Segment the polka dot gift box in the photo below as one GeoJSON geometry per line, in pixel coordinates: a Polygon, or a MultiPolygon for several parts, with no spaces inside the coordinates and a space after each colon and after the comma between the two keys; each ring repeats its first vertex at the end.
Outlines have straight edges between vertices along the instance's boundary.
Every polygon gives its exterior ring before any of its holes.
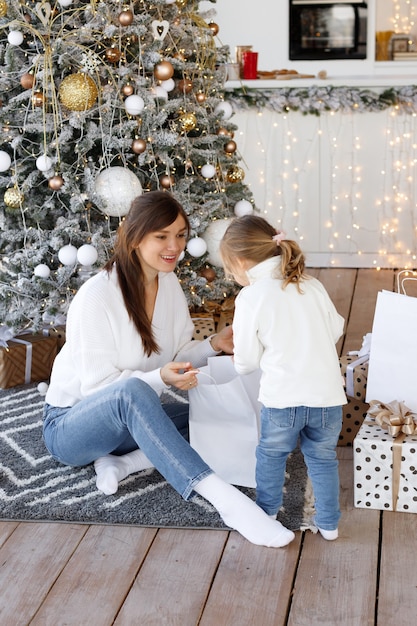
{"type": "Polygon", "coordinates": [[[364,508],[417,513],[417,426],[415,422],[409,429],[400,425],[394,425],[395,437],[390,432],[391,428],[386,419],[379,422],[374,418],[369,413],[354,440],[354,505],[358,508],[364,508]],[[406,434],[402,429],[416,431],[412,434],[406,434]]]}

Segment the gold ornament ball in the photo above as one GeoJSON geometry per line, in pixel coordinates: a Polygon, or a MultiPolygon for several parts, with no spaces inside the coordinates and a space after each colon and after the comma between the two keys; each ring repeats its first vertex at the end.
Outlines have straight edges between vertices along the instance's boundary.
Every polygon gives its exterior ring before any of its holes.
{"type": "Polygon", "coordinates": [[[206,95],[204,93],[200,92],[199,91],[196,95],[196,98],[197,102],[201,104],[205,102],[206,98],[206,95]]]}
{"type": "Polygon", "coordinates": [[[227,142],[224,147],[224,151],[229,154],[233,154],[236,150],[237,149],[237,145],[235,141],[231,140],[227,142]]]}
{"type": "Polygon", "coordinates": [[[134,16],[133,12],[131,10],[127,9],[128,10],[124,10],[119,14],[118,18],[119,22],[122,26],[127,26],[132,24],[134,16]]]}
{"type": "Polygon", "coordinates": [[[57,191],[61,189],[64,183],[64,182],[63,178],[59,175],[55,175],[48,180],[48,184],[49,188],[55,191],[57,191]]]}
{"type": "Polygon", "coordinates": [[[5,17],[7,13],[7,2],[4,0],[0,0],[0,17],[5,17]]]}
{"type": "Polygon", "coordinates": [[[174,69],[172,65],[169,61],[161,61],[155,65],[154,70],[154,75],[157,80],[164,81],[170,79],[174,73],[174,69]]]}
{"type": "Polygon", "coordinates": [[[4,203],[10,208],[15,209],[19,209],[24,200],[24,194],[19,190],[13,187],[6,190],[4,196],[4,203]]]}
{"type": "Polygon", "coordinates": [[[210,267],[205,267],[200,271],[200,275],[205,278],[208,282],[212,282],[216,277],[216,273],[214,269],[210,267]]]}
{"type": "Polygon", "coordinates": [[[134,87],[129,82],[122,87],[122,92],[124,96],[129,96],[133,94],[134,92],[134,87]]]}
{"type": "Polygon", "coordinates": [[[159,180],[161,185],[164,189],[168,189],[171,187],[175,184],[175,180],[173,176],[168,174],[164,174],[159,177],[159,180]]]}
{"type": "Polygon", "coordinates": [[[44,100],[44,95],[43,93],[39,91],[35,91],[32,95],[32,102],[33,106],[38,107],[39,107],[43,106],[44,100]]]}
{"type": "Polygon", "coordinates": [[[118,48],[114,47],[111,47],[106,49],[105,54],[106,59],[111,63],[116,63],[120,60],[121,56],[121,52],[118,48]]]}
{"type": "Polygon", "coordinates": [[[142,154],[146,149],[147,145],[145,140],[139,138],[135,138],[132,143],[131,150],[136,154],[142,154]]]}
{"type": "Polygon", "coordinates": [[[24,73],[20,78],[20,82],[21,86],[25,89],[31,89],[33,86],[35,82],[35,78],[32,74],[28,73],[24,73]]]}
{"type": "Polygon", "coordinates": [[[179,8],[184,8],[187,4],[188,0],[176,0],[176,3],[179,8]]]}
{"type": "Polygon", "coordinates": [[[75,73],[64,78],[59,88],[59,96],[62,103],[65,107],[73,111],[81,111],[89,109],[94,105],[98,95],[98,90],[95,82],[89,75],[82,73],[75,73]]]}
{"type": "Polygon", "coordinates": [[[188,79],[183,79],[178,82],[178,87],[181,92],[185,94],[189,93],[192,91],[193,85],[192,81],[188,79]]]}
{"type": "Polygon", "coordinates": [[[226,179],[227,177],[228,182],[233,183],[239,182],[243,181],[243,180],[245,176],[244,170],[238,166],[234,165],[227,170],[226,179]]]}
{"type": "Polygon", "coordinates": [[[218,34],[219,30],[219,26],[218,24],[214,22],[210,22],[208,25],[214,37],[215,36],[218,34]]]}
{"type": "Polygon", "coordinates": [[[188,132],[194,129],[195,129],[197,122],[196,116],[191,112],[186,112],[182,114],[181,114],[179,119],[181,128],[183,131],[188,132]]]}

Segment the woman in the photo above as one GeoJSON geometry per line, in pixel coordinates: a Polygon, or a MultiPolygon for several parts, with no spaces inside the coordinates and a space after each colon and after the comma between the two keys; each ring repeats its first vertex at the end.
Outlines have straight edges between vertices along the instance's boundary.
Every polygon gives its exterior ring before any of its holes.
{"type": "Polygon", "coordinates": [[[47,394],[44,415],[44,437],[47,448],[55,459],[67,465],[81,466],[94,462],[98,488],[105,494],[116,493],[119,481],[131,473],[154,466],[186,501],[194,491],[208,500],[218,511],[225,523],[253,543],[273,547],[282,547],[294,539],[294,534],[269,517],[251,500],[234,487],[222,481],[190,446],[175,424],[184,431],[188,418],[182,405],[175,412],[172,406],[162,406],[159,397],[162,391],[170,386],[185,390],[197,385],[196,369],[219,351],[232,352],[232,332],[229,327],[201,342],[192,340],[194,328],[184,294],[173,270],[185,247],[189,229],[187,216],[180,204],[167,192],[154,191],[144,194],[135,199],[129,212],[119,228],[113,256],[99,273],[91,278],[79,289],[70,306],[67,319],[66,342],[55,361],[47,394]]]}

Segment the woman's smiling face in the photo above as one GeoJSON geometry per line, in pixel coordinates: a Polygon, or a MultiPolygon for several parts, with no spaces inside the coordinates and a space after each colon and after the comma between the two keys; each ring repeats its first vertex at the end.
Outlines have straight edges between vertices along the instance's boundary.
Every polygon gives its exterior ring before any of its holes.
{"type": "Polygon", "coordinates": [[[159,231],[150,232],[144,237],[136,249],[136,252],[138,256],[145,274],[151,276],[161,272],[170,272],[174,270],[181,254],[185,249],[188,233],[187,226],[183,217],[179,214],[177,218],[173,223],[159,231]]]}

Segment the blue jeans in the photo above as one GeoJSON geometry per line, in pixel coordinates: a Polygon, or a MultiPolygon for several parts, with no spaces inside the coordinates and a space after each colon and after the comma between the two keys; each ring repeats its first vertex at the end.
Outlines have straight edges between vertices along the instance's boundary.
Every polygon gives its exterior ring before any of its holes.
{"type": "Polygon", "coordinates": [[[276,514],[282,505],[283,490],[287,457],[296,447],[299,439],[301,448],[314,491],[316,515],[315,524],[325,530],[332,530],[337,528],[340,516],[339,501],[339,480],[336,448],[342,424],[342,407],[313,408],[304,406],[281,409],[261,407],[261,434],[256,453],[257,459],[256,474],[257,504],[268,514],[276,514]]]}
{"type": "Polygon", "coordinates": [[[136,378],[130,379],[112,384],[80,401],[73,406],[63,408],[45,405],[43,433],[45,444],[53,458],[66,465],[81,466],[91,463],[100,457],[110,453],[123,454],[140,447],[156,468],[184,499],[189,499],[195,485],[213,472],[192,448],[177,428],[177,426],[186,434],[188,418],[188,404],[167,405],[170,415],[165,411],[157,394],[148,384],[136,378]]]}

